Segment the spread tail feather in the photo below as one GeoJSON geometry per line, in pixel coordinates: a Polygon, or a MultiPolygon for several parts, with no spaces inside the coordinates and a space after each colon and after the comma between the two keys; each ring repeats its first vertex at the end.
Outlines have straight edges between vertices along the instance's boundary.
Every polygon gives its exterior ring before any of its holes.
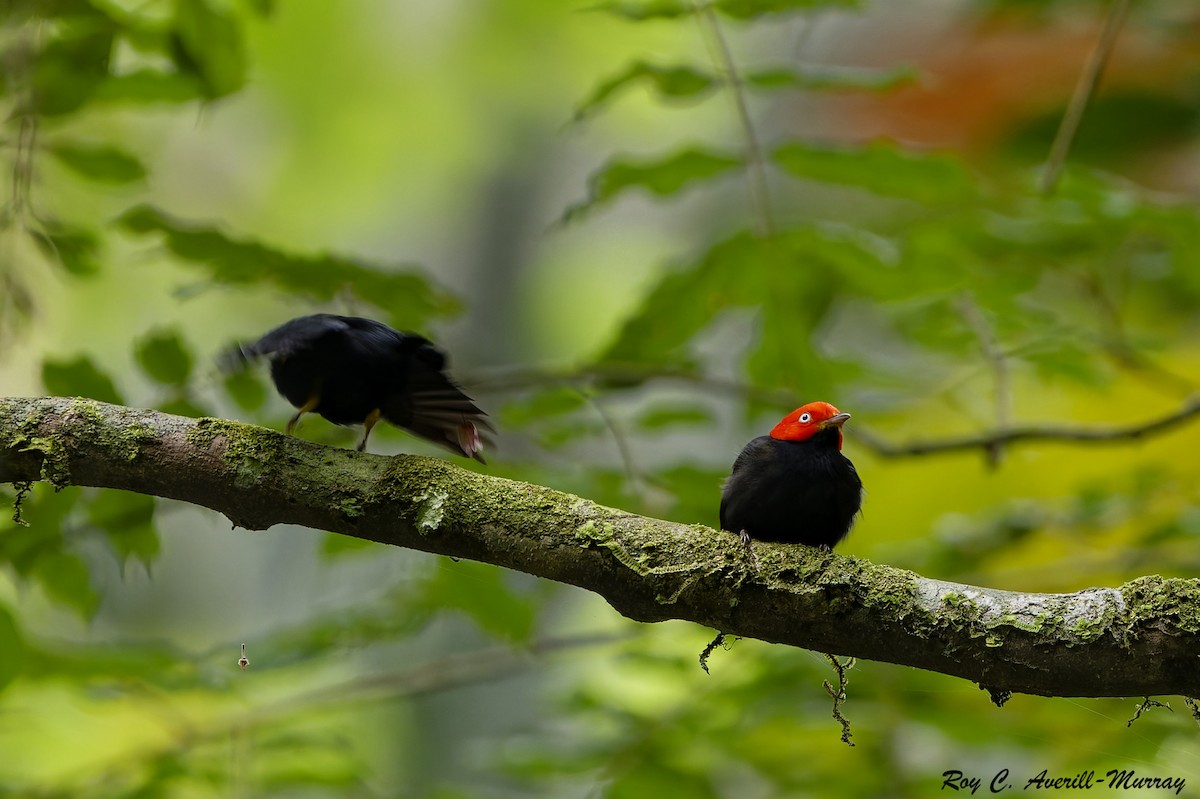
{"type": "Polygon", "coordinates": [[[477,407],[471,399],[447,381],[446,385],[414,392],[407,397],[403,408],[385,408],[384,416],[389,422],[437,444],[457,454],[472,458],[482,463],[486,462],[481,453],[485,446],[494,446],[494,442],[487,434],[495,431],[484,412],[477,407]]]}

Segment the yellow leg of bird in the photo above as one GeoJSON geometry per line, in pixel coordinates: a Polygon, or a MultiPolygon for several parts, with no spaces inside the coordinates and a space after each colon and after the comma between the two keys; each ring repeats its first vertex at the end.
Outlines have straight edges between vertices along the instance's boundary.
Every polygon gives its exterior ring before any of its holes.
{"type": "Polygon", "coordinates": [[[286,435],[292,435],[295,428],[303,415],[315,409],[320,401],[319,396],[314,394],[306,402],[286,424],[285,431],[286,435]]]}
{"type": "Polygon", "coordinates": [[[357,447],[358,452],[364,451],[367,443],[368,438],[373,427],[377,424],[381,417],[381,409],[374,409],[367,417],[364,421],[365,428],[363,437],[357,447]]]}

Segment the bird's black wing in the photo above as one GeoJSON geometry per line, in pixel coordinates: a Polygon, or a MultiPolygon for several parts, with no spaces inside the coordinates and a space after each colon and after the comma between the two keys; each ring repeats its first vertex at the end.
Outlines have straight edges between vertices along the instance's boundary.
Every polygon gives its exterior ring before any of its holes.
{"type": "Polygon", "coordinates": [[[245,368],[249,361],[262,356],[277,355],[285,356],[295,352],[311,348],[327,336],[343,332],[351,328],[347,318],[330,314],[315,314],[291,320],[269,331],[252,344],[232,346],[218,357],[218,365],[223,373],[233,373],[245,368]]]}
{"type": "Polygon", "coordinates": [[[748,472],[760,471],[760,467],[775,459],[776,454],[772,439],[768,436],[760,436],[750,441],[740,452],[733,465],[730,476],[725,480],[719,512],[721,528],[733,532],[741,532],[746,521],[748,506],[758,501],[754,487],[746,484],[745,477],[748,472]]]}
{"type": "Polygon", "coordinates": [[[265,334],[257,341],[241,349],[247,357],[267,355],[286,355],[312,347],[327,336],[348,331],[352,327],[345,318],[328,314],[316,314],[291,320],[265,334]]]}

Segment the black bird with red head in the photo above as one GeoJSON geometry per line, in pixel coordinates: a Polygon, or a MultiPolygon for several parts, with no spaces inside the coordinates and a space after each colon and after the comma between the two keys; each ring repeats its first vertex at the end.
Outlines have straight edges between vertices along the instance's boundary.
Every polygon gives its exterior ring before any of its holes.
{"type": "Polygon", "coordinates": [[[795,410],[783,418],[768,435],[753,439],[741,451],[724,486],[720,508],[721,529],[736,533],[748,544],[751,539],[804,544],[830,549],[848,534],[862,503],[862,483],[851,461],[842,454],[842,425],[851,417],[827,402],[812,402],[795,410]]]}

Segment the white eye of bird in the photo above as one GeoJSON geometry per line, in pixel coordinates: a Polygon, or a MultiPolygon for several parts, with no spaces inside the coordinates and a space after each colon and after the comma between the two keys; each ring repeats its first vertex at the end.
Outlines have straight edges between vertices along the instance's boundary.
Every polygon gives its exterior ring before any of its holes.
{"type": "Polygon", "coordinates": [[[799,422],[806,423],[810,422],[812,417],[810,413],[804,412],[806,413],[801,414],[799,418],[799,422]]]}

